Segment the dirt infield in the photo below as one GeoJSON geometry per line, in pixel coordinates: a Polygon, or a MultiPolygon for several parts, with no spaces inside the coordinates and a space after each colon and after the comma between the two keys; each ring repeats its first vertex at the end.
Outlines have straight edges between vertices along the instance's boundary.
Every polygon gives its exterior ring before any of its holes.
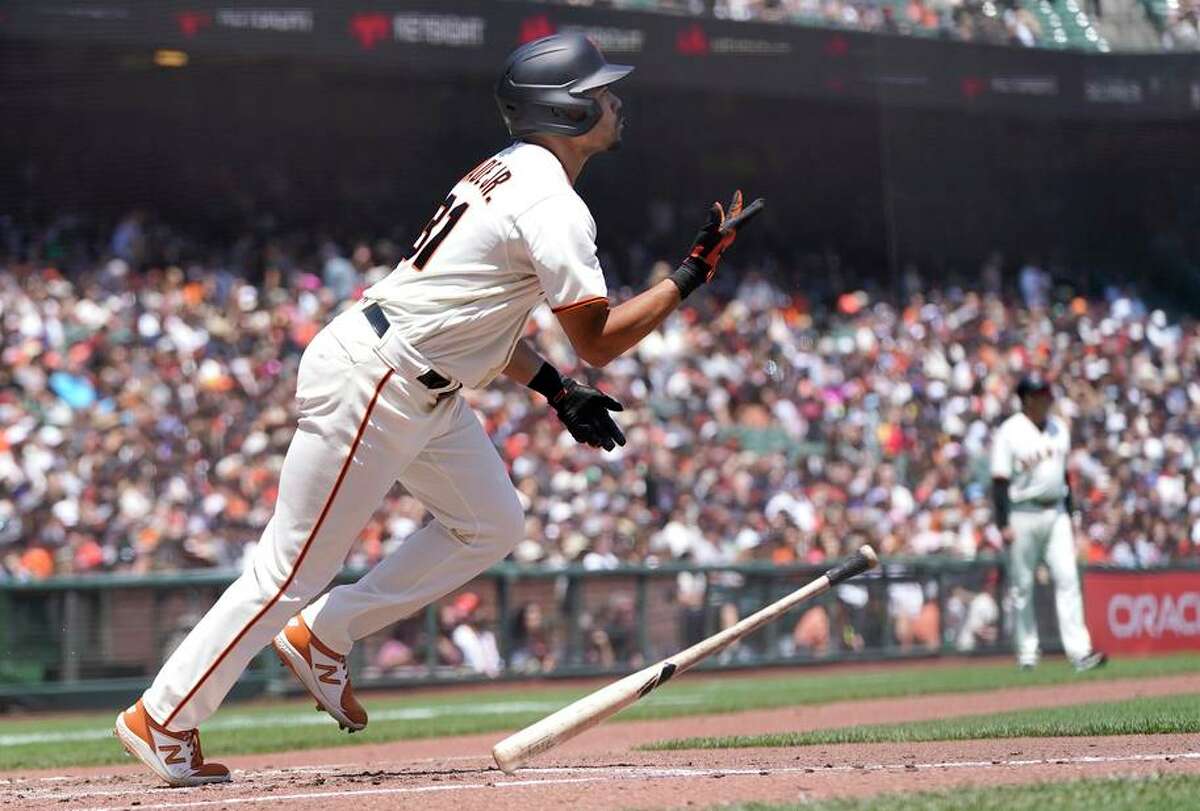
{"type": "Polygon", "coordinates": [[[1188,735],[1003,740],[676,752],[633,752],[630,747],[668,737],[795,731],[872,722],[902,722],[986,712],[1189,692],[1200,689],[1200,680],[1195,675],[998,690],[993,692],[865,701],[660,721],[612,722],[590,732],[508,778],[493,767],[487,750],[502,735],[492,734],[230,758],[234,784],[193,789],[162,789],[149,773],[136,766],[102,767],[53,773],[29,771],[0,775],[0,807],[31,809],[152,809],[292,807],[317,809],[351,801],[360,810],[419,806],[423,809],[610,808],[701,807],[746,800],[788,801],[909,790],[1163,772],[1200,772],[1200,742],[1188,735]]]}

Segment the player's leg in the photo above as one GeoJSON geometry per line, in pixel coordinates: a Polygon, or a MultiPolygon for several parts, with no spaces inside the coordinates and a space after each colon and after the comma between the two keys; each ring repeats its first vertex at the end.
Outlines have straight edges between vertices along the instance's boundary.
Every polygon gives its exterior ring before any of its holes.
{"type": "Polygon", "coordinates": [[[1059,512],[1054,520],[1046,550],[1045,559],[1054,581],[1058,622],[1065,653],[1072,662],[1079,662],[1092,652],[1091,637],[1085,625],[1076,551],[1070,518],[1066,512],[1059,512]]]}
{"type": "Polygon", "coordinates": [[[344,656],[355,641],[412,614],[500,561],[523,536],[523,511],[504,466],[475,415],[462,398],[455,398],[455,417],[452,430],[431,439],[399,479],[435,516],[356,583],[335,588],[303,610],[302,618],[325,644],[344,656]]]}
{"type": "Polygon", "coordinates": [[[355,363],[326,328],[315,338],[302,359],[298,383],[299,424],[282,465],[276,511],[261,535],[250,567],[225,592],[169,658],[143,699],[150,717],[172,731],[194,729],[215,710],[253,656],[281,629],[289,617],[322,589],[341,567],[348,549],[404,465],[404,448],[398,445],[396,428],[404,423],[385,389],[392,375],[382,361],[355,363]]]}
{"type": "Polygon", "coordinates": [[[1009,569],[1010,595],[1013,611],[1013,640],[1019,666],[1034,667],[1039,660],[1039,640],[1033,601],[1034,575],[1041,551],[1039,514],[1014,511],[1010,517],[1010,522],[1013,532],[1013,540],[1009,550],[1009,569]]]}

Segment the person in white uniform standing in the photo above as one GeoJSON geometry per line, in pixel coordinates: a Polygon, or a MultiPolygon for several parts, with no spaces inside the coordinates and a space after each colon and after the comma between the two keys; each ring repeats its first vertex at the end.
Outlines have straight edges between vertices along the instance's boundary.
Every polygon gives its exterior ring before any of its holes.
{"type": "Polygon", "coordinates": [[[197,727],[214,712],[252,657],[269,641],[322,708],[350,732],[364,728],[368,719],[352,690],[345,659],[355,641],[416,612],[500,561],[523,536],[523,512],[502,461],[459,389],[486,385],[502,373],[543,395],[576,441],[609,451],[626,440],[609,413],[622,405],[584,383],[564,377],[521,339],[529,313],[543,301],[551,307],[579,357],[601,367],[637,344],[715,273],[719,259],[762,203],[743,208],[739,191],[727,210],[715,203],[688,256],[668,278],[624,303],[611,307],[595,247],[596,227],[588,208],[572,187],[588,159],[618,146],[623,128],[622,104],[610,87],[633,68],[607,63],[598,49],[582,35],[555,35],[522,46],[508,58],[495,92],[513,144],[469,171],[447,194],[398,267],[319,332],[303,353],[297,378],[298,425],[281,470],[276,510],[261,537],[251,566],[221,597],[169,658],[144,696],[117,718],[115,733],[125,748],[172,786],[229,781],[229,769],[203,760],[197,727]],[[434,518],[356,582],[318,596],[341,568],[351,545],[396,480],[423,502],[434,518]]]}
{"type": "Polygon", "coordinates": [[[1077,671],[1083,672],[1103,665],[1107,660],[1105,653],[1094,651],[1085,623],[1071,518],[1072,504],[1066,463],[1070,450],[1069,428],[1063,420],[1049,414],[1053,401],[1049,384],[1041,375],[1031,374],[1021,379],[1016,390],[1022,410],[1006,419],[997,430],[992,446],[991,461],[995,521],[1008,547],[1010,590],[1015,616],[1013,633],[1018,663],[1023,670],[1036,667],[1040,653],[1033,599],[1034,573],[1039,562],[1044,559],[1054,580],[1058,622],[1064,650],[1077,671]]]}

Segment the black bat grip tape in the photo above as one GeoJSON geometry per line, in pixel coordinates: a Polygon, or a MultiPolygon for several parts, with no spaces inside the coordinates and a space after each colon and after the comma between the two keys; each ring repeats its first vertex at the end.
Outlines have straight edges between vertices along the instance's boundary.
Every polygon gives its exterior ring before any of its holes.
{"type": "Polygon", "coordinates": [[[870,560],[860,553],[856,553],[853,557],[827,571],[826,575],[831,585],[835,585],[863,573],[871,568],[872,564],[870,560]]]}
{"type": "Polygon", "coordinates": [[[742,212],[726,221],[720,228],[721,233],[723,233],[740,228],[758,215],[765,206],[765,198],[759,198],[744,208],[742,212]]]}

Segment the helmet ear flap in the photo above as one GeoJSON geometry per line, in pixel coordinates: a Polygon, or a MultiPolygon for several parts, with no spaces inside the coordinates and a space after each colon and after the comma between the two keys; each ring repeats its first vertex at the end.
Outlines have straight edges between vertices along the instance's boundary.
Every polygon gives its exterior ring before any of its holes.
{"type": "Polygon", "coordinates": [[[551,114],[573,125],[577,125],[587,120],[590,116],[592,111],[576,108],[550,107],[551,114]]]}

